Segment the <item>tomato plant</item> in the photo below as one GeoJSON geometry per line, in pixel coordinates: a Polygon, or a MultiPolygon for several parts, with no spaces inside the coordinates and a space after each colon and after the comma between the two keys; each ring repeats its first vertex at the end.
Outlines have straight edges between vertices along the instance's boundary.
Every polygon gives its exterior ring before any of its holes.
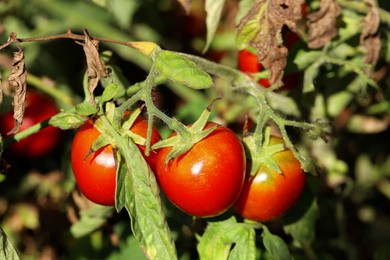
{"type": "MultiPolygon", "coordinates": [[[[242,187],[244,179],[245,158],[243,148],[241,143],[237,136],[230,130],[223,126],[218,126],[214,131],[192,147],[189,151],[165,164],[165,160],[171,149],[170,147],[160,149],[158,153],[156,169],[156,173],[157,179],[161,188],[172,203],[185,212],[196,217],[210,217],[219,215],[226,211],[233,203],[236,199],[242,187]]],[[[207,123],[206,129],[215,125],[215,123],[207,123]]]]}
{"type": "MultiPolygon", "coordinates": [[[[299,162],[289,149],[273,154],[272,157],[280,168],[281,173],[276,172],[264,164],[261,164],[254,176],[250,176],[248,169],[246,179],[241,193],[234,206],[237,213],[244,218],[262,222],[270,221],[280,217],[285,213],[296,203],[304,189],[306,178],[299,162]]],[[[276,137],[271,137],[270,145],[279,143],[283,143],[283,139],[276,137]]]]}
{"type": "MultiPolygon", "coordinates": [[[[72,143],[71,152],[71,162],[75,179],[80,190],[87,198],[96,203],[109,206],[115,204],[116,170],[116,162],[112,145],[107,145],[89,154],[92,145],[102,133],[93,125],[91,121],[88,122],[81,126],[75,135],[72,143]]],[[[131,131],[145,139],[147,130],[147,120],[137,119],[131,127],[131,131]]],[[[154,171],[157,154],[152,150],[148,156],[145,155],[146,147],[142,145],[137,145],[148,164],[154,171]]],[[[160,136],[157,130],[153,128],[151,140],[152,144],[160,140],[160,136]]]]}
{"type": "MultiPolygon", "coordinates": [[[[16,156],[35,158],[41,157],[47,155],[54,150],[61,140],[62,131],[59,129],[52,126],[48,126],[42,130],[19,141],[11,145],[9,149],[9,152],[16,156]]],[[[24,120],[20,128],[20,132],[57,114],[59,110],[53,101],[47,97],[32,90],[28,90],[26,96],[24,120]]],[[[0,116],[0,132],[4,137],[14,126],[13,112],[11,111],[0,116]]]]}

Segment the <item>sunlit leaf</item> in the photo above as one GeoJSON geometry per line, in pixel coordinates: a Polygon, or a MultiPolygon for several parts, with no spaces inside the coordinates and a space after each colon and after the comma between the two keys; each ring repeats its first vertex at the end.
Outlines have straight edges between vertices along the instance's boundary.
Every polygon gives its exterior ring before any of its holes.
{"type": "Polygon", "coordinates": [[[0,259],[14,260],[18,260],[19,258],[15,248],[3,230],[0,227],[0,259]]]}
{"type": "Polygon", "coordinates": [[[199,243],[197,247],[200,259],[217,259],[255,259],[256,252],[255,241],[255,231],[252,225],[244,223],[237,223],[234,217],[232,217],[226,220],[218,222],[209,222],[206,230],[202,237],[198,237],[199,243]]]}
{"type": "Polygon", "coordinates": [[[155,68],[163,75],[169,80],[174,82],[183,84],[191,88],[196,89],[206,89],[211,87],[213,83],[210,75],[198,68],[198,66],[193,62],[184,57],[178,53],[170,51],[159,51],[155,57],[155,68]]]}
{"type": "Polygon", "coordinates": [[[125,207],[130,217],[132,230],[146,256],[150,259],[177,259],[176,251],[169,228],[166,222],[159,195],[159,191],[154,174],[150,169],[136,145],[128,138],[125,146],[120,146],[120,150],[126,161],[119,163],[119,168],[117,176],[116,203],[116,207],[118,211],[125,207]]]}

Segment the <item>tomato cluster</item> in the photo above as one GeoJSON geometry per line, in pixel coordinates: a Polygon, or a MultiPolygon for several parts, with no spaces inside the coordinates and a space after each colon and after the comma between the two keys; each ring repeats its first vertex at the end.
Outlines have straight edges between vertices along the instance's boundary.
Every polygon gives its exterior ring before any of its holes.
{"type": "MultiPolygon", "coordinates": [[[[263,222],[272,220],[281,216],[297,201],[301,194],[305,184],[305,177],[299,162],[289,150],[285,150],[272,155],[275,161],[280,167],[282,174],[272,171],[265,165],[261,165],[255,176],[250,177],[243,147],[240,139],[231,130],[226,127],[209,122],[204,128],[217,127],[212,132],[200,141],[194,144],[191,149],[179,156],[168,161],[166,159],[173,147],[161,148],[147,156],[144,154],[145,146],[138,146],[147,162],[155,173],[158,184],[169,200],[180,209],[190,215],[203,218],[217,216],[231,208],[235,209],[236,213],[245,218],[263,222]]],[[[88,121],[77,132],[72,143],[71,156],[71,161],[76,181],[81,192],[90,200],[103,205],[115,205],[116,162],[112,145],[108,145],[96,151],[90,151],[90,147],[102,133],[93,125],[92,121],[88,121]]],[[[147,126],[147,120],[137,120],[130,130],[141,136],[146,138],[147,126]]],[[[151,144],[159,142],[160,138],[157,130],[153,128],[151,144]]],[[[281,138],[272,137],[270,145],[284,142],[281,138]]]]}
{"type": "MultiPolygon", "coordinates": [[[[61,140],[62,131],[58,128],[52,126],[48,126],[40,131],[25,138],[11,145],[7,151],[14,156],[34,159],[50,154],[57,146],[61,140]]],[[[26,96],[24,118],[20,130],[20,132],[51,117],[58,113],[58,109],[54,102],[47,97],[32,90],[28,90],[26,96]]],[[[6,136],[9,131],[14,127],[14,123],[13,112],[11,111],[0,116],[0,132],[2,136],[6,136]]]]}

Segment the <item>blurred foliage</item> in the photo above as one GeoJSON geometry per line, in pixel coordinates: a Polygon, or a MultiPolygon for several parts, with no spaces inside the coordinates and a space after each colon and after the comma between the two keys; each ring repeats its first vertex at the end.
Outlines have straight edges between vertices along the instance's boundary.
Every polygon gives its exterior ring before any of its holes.
{"type": "MultiPolygon", "coordinates": [[[[389,24],[381,23],[382,52],[371,83],[366,75],[355,74],[360,65],[361,50],[357,47],[359,26],[356,17],[363,18],[362,14],[346,10],[340,21],[340,37],[327,55],[343,62],[335,67],[333,62],[316,63],[324,50],[309,50],[303,40],[293,47],[289,56],[287,71],[305,71],[305,81],[291,91],[270,97],[270,105],[287,116],[297,116],[304,120],[327,119],[334,126],[334,135],[327,144],[320,140],[312,140],[305,134],[289,129],[299,150],[315,159],[319,175],[309,177],[310,188],[294,210],[285,217],[283,229],[281,223],[270,223],[260,236],[266,237],[265,245],[255,245],[259,248],[265,247],[277,257],[277,248],[287,246],[296,259],[390,259],[390,127],[390,41],[389,24]],[[285,242],[281,241],[272,234],[282,237],[285,242]]],[[[69,159],[70,145],[74,131],[68,130],[60,147],[52,154],[38,161],[22,160],[5,154],[0,164],[8,169],[6,175],[0,175],[0,235],[4,231],[15,246],[21,259],[143,259],[143,254],[129,228],[129,217],[123,212],[116,214],[112,208],[99,207],[88,201],[76,191],[69,159]]],[[[166,0],[153,1],[149,0],[8,0],[0,2],[0,43],[6,42],[10,33],[15,31],[20,38],[34,37],[64,33],[70,28],[74,32],[81,32],[86,27],[92,36],[127,41],[138,40],[155,42],[165,49],[195,54],[236,68],[237,51],[235,44],[237,1],[227,0],[212,42],[206,31],[206,18],[202,1],[192,1],[192,11],[188,16],[176,1],[166,0]],[[202,54],[205,44],[210,44],[209,50],[202,54]]],[[[50,94],[50,88],[55,87],[72,97],[75,105],[83,99],[83,79],[86,67],[84,54],[81,47],[69,40],[23,43],[29,75],[28,86],[50,94]]],[[[213,98],[223,96],[223,100],[217,102],[212,116],[214,120],[228,125],[240,134],[245,116],[256,108],[254,101],[239,93],[232,93],[227,83],[220,79],[215,79],[215,89],[198,91],[170,84],[154,93],[156,105],[169,115],[174,115],[184,123],[193,122],[213,98]]],[[[195,220],[165,202],[168,222],[173,233],[180,259],[198,259],[196,245],[207,247],[207,235],[198,242],[197,235],[205,233],[205,220],[195,220]]],[[[129,85],[144,79],[151,64],[149,60],[134,50],[123,46],[108,43],[101,46],[102,50],[112,50],[111,65],[120,68],[122,81],[129,85]]],[[[0,70],[4,76],[10,68],[12,48],[0,51],[0,70]]],[[[383,0],[378,2],[382,10],[390,10],[390,2],[383,0]]],[[[165,138],[171,131],[156,122],[165,138]]],[[[229,245],[242,237],[234,233],[228,240],[229,245]]],[[[272,257],[263,252],[255,252],[259,259],[272,257]]],[[[57,99],[57,104],[63,108],[67,106],[57,99]]],[[[240,232],[248,232],[244,223],[240,232]]],[[[319,1],[310,1],[314,7],[319,1]]],[[[240,1],[245,4],[251,1],[240,1]]]]}

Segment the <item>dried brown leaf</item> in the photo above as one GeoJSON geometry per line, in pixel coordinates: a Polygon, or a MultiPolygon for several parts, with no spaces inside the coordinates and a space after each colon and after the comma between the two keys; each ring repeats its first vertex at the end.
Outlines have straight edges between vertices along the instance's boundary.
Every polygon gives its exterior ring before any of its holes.
{"type": "Polygon", "coordinates": [[[287,61],[288,50],[283,44],[282,34],[281,34],[283,26],[288,26],[290,30],[295,31],[297,22],[302,18],[301,5],[302,1],[290,0],[272,0],[274,1],[257,0],[254,4],[252,9],[248,13],[240,22],[239,26],[239,30],[243,29],[247,24],[252,23],[254,19],[260,24],[259,29],[254,38],[250,40],[250,45],[258,50],[258,60],[266,69],[270,71],[270,77],[269,82],[272,84],[277,83],[281,85],[285,66],[287,61]]]}
{"type": "Polygon", "coordinates": [[[84,43],[80,43],[83,47],[84,52],[86,56],[87,64],[87,75],[89,79],[88,86],[89,91],[91,100],[91,103],[94,103],[94,96],[93,92],[97,86],[100,79],[109,76],[108,70],[106,68],[103,61],[100,56],[98,51],[99,41],[95,40],[91,38],[86,30],[84,32],[85,38],[84,43]]]}
{"type": "Polygon", "coordinates": [[[337,18],[340,13],[340,9],[335,0],[321,0],[319,10],[308,15],[309,24],[308,25],[308,44],[309,48],[320,48],[337,36],[338,32],[336,24],[337,22],[337,18]]]}
{"type": "Polygon", "coordinates": [[[189,12],[190,14],[191,8],[191,0],[177,0],[181,6],[182,6],[188,16],[189,12]]]}
{"type": "MultiPolygon", "coordinates": [[[[364,20],[364,25],[363,30],[360,36],[360,43],[365,49],[365,55],[363,59],[363,63],[370,64],[374,67],[378,61],[381,47],[381,42],[378,34],[378,30],[380,22],[380,18],[378,8],[373,0],[368,0],[366,4],[370,6],[370,10],[367,14],[364,20]]],[[[366,73],[371,73],[370,68],[366,68],[366,73]]]]}
{"type": "Polygon", "coordinates": [[[10,87],[14,89],[14,96],[13,100],[14,114],[13,116],[15,121],[15,127],[7,134],[13,134],[19,131],[21,125],[23,121],[25,106],[26,88],[27,86],[26,81],[27,75],[27,71],[25,65],[24,53],[20,48],[19,51],[15,52],[14,53],[12,65],[12,70],[10,75],[8,79],[8,83],[10,87]]]}

